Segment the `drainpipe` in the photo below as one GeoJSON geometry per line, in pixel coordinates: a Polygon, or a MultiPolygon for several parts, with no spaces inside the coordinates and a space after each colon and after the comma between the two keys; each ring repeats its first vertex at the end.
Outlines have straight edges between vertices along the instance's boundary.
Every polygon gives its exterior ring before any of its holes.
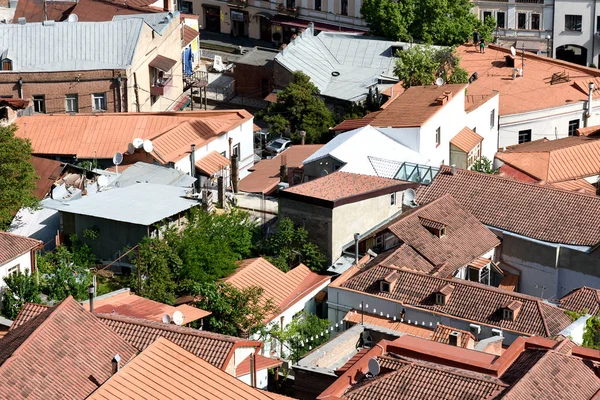
{"type": "Polygon", "coordinates": [[[18,82],[17,81],[19,88],[19,98],[23,99],[23,82],[22,77],[19,77],[18,82]]]}
{"type": "MultiPolygon", "coordinates": [[[[191,166],[191,170],[190,174],[192,178],[196,178],[195,161],[195,155],[196,145],[192,143],[191,148],[190,160],[191,166]]],[[[198,187],[197,182],[194,182],[194,187],[195,189],[198,187]]]]}
{"type": "MultiPolygon", "coordinates": [[[[592,63],[594,63],[595,46],[595,42],[596,32],[598,31],[598,27],[594,25],[597,23],[596,18],[596,1],[598,0],[594,0],[593,8],[592,23],[592,63]]],[[[600,66],[596,65],[597,69],[600,66]]]]}
{"type": "Polygon", "coordinates": [[[119,112],[123,112],[122,105],[122,97],[121,90],[122,78],[120,74],[120,72],[117,77],[117,88],[118,104],[118,108],[119,112]]]}
{"type": "Polygon", "coordinates": [[[588,87],[589,89],[587,107],[587,111],[585,117],[585,127],[589,127],[589,120],[592,114],[592,100],[594,88],[594,84],[593,82],[589,82],[588,87]]]}
{"type": "Polygon", "coordinates": [[[355,253],[355,265],[358,266],[359,262],[359,239],[360,235],[359,233],[355,233],[354,235],[355,253]]]}

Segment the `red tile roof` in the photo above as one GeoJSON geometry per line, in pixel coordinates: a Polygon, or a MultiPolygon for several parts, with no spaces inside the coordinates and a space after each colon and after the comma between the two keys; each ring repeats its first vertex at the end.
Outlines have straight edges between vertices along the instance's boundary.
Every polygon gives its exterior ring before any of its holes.
{"type": "Polygon", "coordinates": [[[409,335],[430,339],[434,332],[433,330],[405,322],[401,322],[398,318],[395,322],[393,318],[387,318],[387,316],[380,316],[356,310],[350,310],[343,319],[346,321],[355,324],[359,324],[363,323],[376,326],[409,335]]]}
{"type": "Polygon", "coordinates": [[[412,182],[398,180],[339,171],[302,184],[294,186],[279,193],[281,197],[302,201],[310,199],[317,200],[318,203],[324,206],[333,208],[341,205],[396,192],[401,191],[414,186],[412,182]]]}
{"type": "Polygon", "coordinates": [[[356,119],[348,119],[343,121],[330,130],[337,132],[339,131],[343,132],[352,130],[364,127],[368,125],[373,121],[374,117],[366,117],[356,119]]]}
{"type": "Polygon", "coordinates": [[[73,298],[69,297],[56,306],[48,309],[10,332],[0,340],[0,392],[4,398],[55,399],[61,398],[84,399],[111,376],[111,361],[115,354],[119,354],[123,363],[127,363],[138,351],[94,316],[82,308],[73,298]]]}
{"type": "Polygon", "coordinates": [[[154,146],[153,157],[161,163],[175,162],[188,155],[192,143],[198,147],[203,146],[253,117],[245,110],[220,111],[169,112],[157,113],[118,113],[63,115],[37,115],[18,118],[15,122],[19,128],[16,133],[16,137],[25,137],[24,123],[27,124],[26,137],[31,140],[34,154],[75,156],[81,159],[90,158],[110,158],[117,152],[127,153],[128,144],[135,138],[150,139],[154,146]]]}
{"type": "Polygon", "coordinates": [[[386,265],[394,265],[400,268],[410,269],[443,277],[450,277],[458,269],[464,266],[498,246],[500,242],[494,234],[454,199],[449,194],[438,199],[402,214],[384,228],[394,234],[405,246],[400,246],[393,254],[382,262],[386,265]],[[431,232],[424,221],[431,221],[440,227],[445,227],[445,236],[439,237],[431,232]],[[428,268],[424,269],[425,263],[420,261],[413,264],[415,257],[421,258],[428,264],[428,268]],[[406,246],[412,248],[409,251],[406,246]]]}
{"type": "Polygon", "coordinates": [[[576,180],[572,180],[552,183],[551,186],[559,189],[576,192],[584,194],[592,195],[596,195],[597,191],[596,187],[588,182],[584,179],[578,179],[576,180]]]}
{"type": "Polygon", "coordinates": [[[147,0],[118,0],[114,1],[106,0],[78,0],[76,7],[70,12],[77,15],[79,21],[86,22],[92,22],[111,21],[115,15],[127,15],[143,13],[150,13],[163,12],[163,10],[149,6],[155,1],[147,0]]]}
{"type": "Polygon", "coordinates": [[[39,157],[32,156],[31,161],[35,169],[36,174],[39,178],[36,182],[36,189],[34,194],[39,200],[43,200],[50,191],[51,187],[60,176],[65,168],[64,164],[58,161],[39,157]]]}
{"type": "MultiPolygon", "coordinates": [[[[184,318],[183,324],[187,324],[210,315],[210,312],[194,307],[187,305],[183,305],[175,307],[136,295],[127,290],[119,293],[105,295],[94,299],[94,313],[111,313],[134,317],[158,322],[162,322],[164,315],[168,314],[172,318],[175,311],[179,311],[183,314],[184,318]]],[[[89,302],[85,302],[84,308],[89,311],[89,302]]]]}
{"type": "Polygon", "coordinates": [[[479,135],[468,127],[465,127],[457,134],[450,140],[450,143],[466,153],[472,150],[475,146],[483,141],[483,137],[479,135]]]}
{"type": "Polygon", "coordinates": [[[600,136],[573,136],[554,140],[542,139],[509,147],[503,151],[498,151],[495,158],[539,180],[543,180],[547,182],[559,182],[593,176],[600,174],[600,136]]]}
{"type": "Polygon", "coordinates": [[[210,399],[218,398],[239,399],[272,399],[269,393],[253,388],[241,381],[216,368],[200,358],[164,338],[158,338],[154,343],[114,375],[89,397],[90,400],[113,399],[210,399]]]}
{"type": "MultiPolygon", "coordinates": [[[[277,359],[265,357],[259,354],[255,354],[255,367],[257,371],[279,367],[284,363],[282,361],[277,359]]],[[[239,364],[236,369],[236,377],[239,377],[250,374],[250,356],[249,356],[239,364]]]]}
{"type": "Polygon", "coordinates": [[[239,289],[242,289],[254,286],[264,289],[262,303],[271,299],[279,309],[275,311],[275,315],[266,316],[266,320],[269,320],[278,314],[283,312],[294,304],[302,299],[318,287],[331,280],[330,276],[322,275],[312,272],[309,268],[302,264],[285,273],[260,256],[259,258],[247,259],[240,262],[239,267],[235,273],[224,279],[224,281],[239,289]]]}
{"type": "Polygon", "coordinates": [[[13,330],[22,325],[31,319],[35,318],[37,316],[50,308],[50,306],[39,304],[29,303],[25,303],[19,312],[9,330],[13,330]]]}
{"type": "Polygon", "coordinates": [[[573,290],[564,296],[559,300],[559,307],[578,313],[586,311],[585,312],[592,315],[596,315],[600,309],[600,290],[598,289],[587,287],[582,287],[573,290]]]}
{"type": "Polygon", "coordinates": [[[468,85],[462,84],[449,84],[440,86],[435,85],[410,87],[394,100],[388,103],[385,109],[380,112],[370,123],[371,126],[380,127],[420,127],[445,106],[436,104],[436,99],[441,96],[446,92],[450,92],[453,95],[465,90],[468,85]]]}
{"type": "Polygon", "coordinates": [[[459,279],[446,279],[424,274],[400,270],[392,267],[377,266],[363,270],[352,268],[347,273],[351,276],[353,269],[356,273],[345,281],[339,284],[340,288],[368,294],[398,302],[408,306],[416,307],[466,320],[484,324],[523,334],[550,337],[555,335],[571,324],[571,319],[561,309],[544,302],[538,298],[504,290],[481,284],[459,279]],[[522,308],[515,321],[503,320],[502,307],[512,300],[523,302],[522,308]],[[393,270],[399,270],[398,279],[392,289],[391,293],[380,292],[378,282],[393,270]],[[451,296],[447,297],[445,305],[436,305],[434,294],[447,284],[455,286],[451,296]]]}
{"type": "Polygon", "coordinates": [[[473,342],[476,340],[472,333],[445,325],[439,324],[436,329],[431,339],[432,340],[440,343],[449,344],[449,337],[450,333],[455,332],[460,333],[458,345],[460,347],[467,348],[470,340],[473,342]]]}
{"type": "Polygon", "coordinates": [[[36,248],[42,246],[42,242],[34,239],[5,232],[0,232],[0,266],[22,255],[27,253],[36,248]]]}
{"type": "Polygon", "coordinates": [[[542,241],[585,246],[593,246],[600,242],[600,205],[600,198],[557,189],[547,186],[520,182],[498,176],[458,169],[453,176],[449,167],[443,167],[429,186],[423,186],[418,190],[417,199],[418,204],[427,203],[446,194],[450,194],[467,210],[484,224],[542,241]]]}
{"type": "Polygon", "coordinates": [[[252,172],[239,182],[239,190],[250,193],[258,193],[271,194],[276,188],[280,180],[280,167],[284,162],[290,168],[299,168],[303,166],[302,162],[322,147],[323,145],[302,145],[298,146],[292,146],[284,152],[271,159],[266,159],[259,162],[248,170],[252,172]]]}
{"type": "Polygon", "coordinates": [[[42,22],[45,20],[44,11],[44,5],[46,8],[47,20],[64,21],[77,3],[74,1],[53,1],[45,2],[42,0],[24,0],[18,2],[12,22],[16,24],[19,18],[24,17],[27,23],[34,22],[42,22]]]}
{"type": "Polygon", "coordinates": [[[230,165],[230,161],[225,157],[216,151],[213,151],[208,154],[200,159],[196,161],[195,165],[198,170],[202,173],[208,176],[212,176],[219,171],[226,168],[230,165]]]}

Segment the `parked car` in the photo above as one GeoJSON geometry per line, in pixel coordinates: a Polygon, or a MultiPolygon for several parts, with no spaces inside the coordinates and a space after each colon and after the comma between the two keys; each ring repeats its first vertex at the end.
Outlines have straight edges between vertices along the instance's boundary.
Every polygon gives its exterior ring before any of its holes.
{"type": "Polygon", "coordinates": [[[272,154],[276,155],[284,151],[290,147],[292,143],[290,139],[284,138],[283,137],[273,140],[266,145],[265,150],[266,151],[272,154]]]}

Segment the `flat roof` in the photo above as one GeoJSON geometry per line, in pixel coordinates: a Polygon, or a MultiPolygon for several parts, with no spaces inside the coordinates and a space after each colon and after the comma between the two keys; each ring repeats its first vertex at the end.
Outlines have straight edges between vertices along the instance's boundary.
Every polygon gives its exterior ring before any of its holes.
{"type": "Polygon", "coordinates": [[[68,213],[100,218],[144,226],[149,226],[163,219],[187,210],[199,204],[198,200],[184,199],[186,189],[172,186],[142,183],[138,183],[124,188],[113,189],[66,203],[51,199],[41,201],[44,207],[68,213]]]}

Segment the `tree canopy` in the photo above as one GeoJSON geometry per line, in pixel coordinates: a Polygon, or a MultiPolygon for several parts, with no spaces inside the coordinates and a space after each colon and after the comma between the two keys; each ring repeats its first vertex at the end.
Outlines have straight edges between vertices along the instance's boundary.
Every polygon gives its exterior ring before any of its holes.
{"type": "Polygon", "coordinates": [[[270,133],[283,136],[289,135],[293,138],[299,138],[299,131],[306,131],[306,143],[320,143],[331,127],[335,125],[334,113],[328,109],[324,102],[319,96],[319,89],[311,82],[309,77],[301,72],[295,72],[291,83],[283,90],[277,94],[277,102],[270,104],[266,111],[260,114],[270,126],[270,133]]]}
{"type": "Polygon", "coordinates": [[[2,307],[1,311],[2,315],[9,319],[14,320],[17,315],[25,303],[41,303],[40,289],[36,282],[36,279],[27,270],[22,273],[19,271],[4,278],[5,288],[2,300],[2,307]]]}
{"type": "Polygon", "coordinates": [[[364,0],[361,7],[361,13],[364,17],[373,35],[382,36],[393,40],[412,41],[441,45],[455,45],[464,43],[468,40],[474,29],[482,29],[482,24],[471,11],[472,3],[468,0],[364,0]]]}
{"type": "Polygon", "coordinates": [[[402,81],[405,88],[412,86],[432,85],[439,76],[446,82],[453,83],[468,83],[468,73],[459,66],[460,59],[455,53],[454,48],[437,48],[426,46],[414,46],[407,50],[399,52],[394,71],[395,75],[402,81]]]}
{"type": "Polygon", "coordinates": [[[34,167],[31,162],[32,150],[31,143],[27,140],[15,137],[16,126],[12,125],[9,127],[0,127],[0,230],[5,230],[9,225],[17,211],[22,207],[35,208],[38,204],[38,200],[34,194],[37,179],[34,167]]]}

